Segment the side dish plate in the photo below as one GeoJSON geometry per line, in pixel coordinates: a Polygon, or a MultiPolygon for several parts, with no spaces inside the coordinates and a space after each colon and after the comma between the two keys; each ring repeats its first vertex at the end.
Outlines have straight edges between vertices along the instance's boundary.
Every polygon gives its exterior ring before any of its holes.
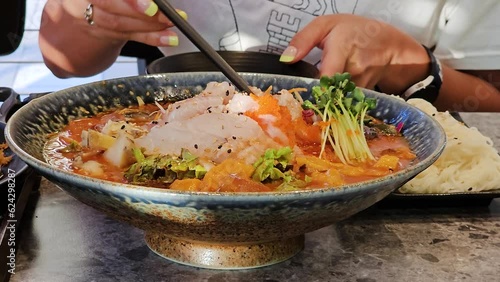
{"type": "MultiPolygon", "coordinates": [[[[495,190],[476,192],[439,193],[422,193],[418,194],[412,193],[401,193],[397,191],[393,192],[378,204],[379,207],[395,208],[407,208],[430,207],[449,207],[472,206],[488,206],[494,198],[500,198],[500,183],[499,188],[495,190]]],[[[451,115],[457,120],[467,125],[458,112],[450,112],[451,115]]]]}

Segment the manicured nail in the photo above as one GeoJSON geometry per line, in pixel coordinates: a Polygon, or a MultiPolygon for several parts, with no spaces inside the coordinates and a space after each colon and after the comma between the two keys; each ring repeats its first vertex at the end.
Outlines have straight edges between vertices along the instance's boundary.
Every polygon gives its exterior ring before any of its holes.
{"type": "Polygon", "coordinates": [[[155,15],[158,11],[158,7],[155,3],[150,0],[138,0],[137,5],[138,3],[138,6],[146,15],[151,17],[155,15]]]}
{"type": "Polygon", "coordinates": [[[160,37],[160,42],[165,45],[170,46],[177,46],[179,45],[179,41],[178,36],[174,35],[167,35],[169,36],[164,36],[160,37]]]}
{"type": "Polygon", "coordinates": [[[186,12],[182,10],[176,9],[178,10],[176,10],[179,15],[185,20],[189,19],[188,18],[188,16],[186,12]]]}
{"type": "Polygon", "coordinates": [[[296,48],[292,46],[288,46],[284,51],[281,56],[280,58],[280,62],[284,62],[287,63],[293,61],[297,53],[297,48],[296,48]]]}

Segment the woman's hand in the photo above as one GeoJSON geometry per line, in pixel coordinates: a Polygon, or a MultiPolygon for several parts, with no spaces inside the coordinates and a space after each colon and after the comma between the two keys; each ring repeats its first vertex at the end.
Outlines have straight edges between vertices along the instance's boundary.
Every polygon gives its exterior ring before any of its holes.
{"type": "Polygon", "coordinates": [[[319,16],[297,34],[283,54],[282,61],[294,62],[304,58],[315,46],[323,50],[320,71],[321,75],[331,75],[337,72],[349,72],[358,86],[372,88],[376,85],[385,92],[398,94],[403,92],[413,84],[426,78],[430,70],[429,64],[430,60],[423,46],[411,37],[389,25],[375,20],[353,15],[338,15],[319,16]]]}
{"type": "MultiPolygon", "coordinates": [[[[116,59],[126,41],[135,41],[155,46],[178,46],[178,36],[168,28],[174,26],[166,17],[159,13],[156,4],[150,0],[48,0],[44,8],[40,29],[39,43],[46,64],[54,74],[60,77],[81,76],[89,76],[102,71],[111,65],[116,59]],[[86,11],[88,16],[83,16],[86,11]]],[[[186,13],[179,11],[182,17],[186,17],[186,13]]]]}
{"type": "MultiPolygon", "coordinates": [[[[135,41],[154,46],[174,46],[178,45],[178,39],[176,34],[168,29],[174,25],[161,13],[158,11],[158,7],[152,0],[88,0],[88,3],[92,4],[93,24],[87,28],[92,35],[102,39],[110,39],[130,41],[135,41]]],[[[81,19],[83,10],[81,6],[74,5],[72,1],[65,1],[63,4],[66,10],[74,16],[76,20],[81,19]]],[[[185,12],[180,11],[181,16],[187,17],[185,12]]],[[[83,20],[81,24],[86,24],[83,20]]]]}
{"type": "MultiPolygon", "coordinates": [[[[430,59],[426,51],[421,44],[408,35],[387,24],[370,19],[352,15],[338,15],[319,16],[309,24],[294,37],[281,57],[282,62],[295,62],[305,57],[312,48],[318,47],[323,50],[320,72],[323,75],[332,75],[337,72],[349,72],[358,86],[372,89],[376,84],[384,93],[400,94],[416,83],[426,78],[430,73],[430,59]]],[[[439,110],[464,111],[500,111],[500,84],[495,85],[487,81],[495,81],[493,74],[499,75],[500,71],[490,70],[491,78],[486,80],[454,69],[442,63],[443,82],[435,105],[439,110]]]]}

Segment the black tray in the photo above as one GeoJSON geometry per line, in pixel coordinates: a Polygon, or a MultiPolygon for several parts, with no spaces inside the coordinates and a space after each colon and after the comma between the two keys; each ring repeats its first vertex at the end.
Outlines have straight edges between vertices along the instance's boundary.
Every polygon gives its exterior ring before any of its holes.
{"type": "Polygon", "coordinates": [[[471,206],[488,206],[494,198],[500,198],[500,188],[499,190],[495,190],[480,192],[465,192],[453,193],[413,194],[394,192],[385,198],[378,204],[380,207],[393,208],[403,208],[426,207],[448,207],[471,206]]]}
{"type": "MultiPolygon", "coordinates": [[[[500,183],[499,184],[499,189],[480,192],[467,192],[445,193],[402,193],[395,191],[378,203],[378,206],[386,208],[403,208],[426,207],[449,207],[472,206],[488,206],[494,198],[500,198],[500,183]]],[[[460,116],[458,112],[449,112],[453,117],[459,121],[467,125],[460,116]]]]}

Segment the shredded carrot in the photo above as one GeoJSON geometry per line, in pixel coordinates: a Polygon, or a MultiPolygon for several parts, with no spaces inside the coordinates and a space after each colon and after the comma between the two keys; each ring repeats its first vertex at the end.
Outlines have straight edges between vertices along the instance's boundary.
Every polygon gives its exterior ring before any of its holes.
{"type": "Polygon", "coordinates": [[[330,122],[332,121],[316,121],[318,122],[314,123],[322,129],[325,128],[332,123],[330,122]]]}
{"type": "Polygon", "coordinates": [[[272,87],[273,86],[270,86],[265,90],[264,95],[271,95],[272,87]]]}
{"type": "Polygon", "coordinates": [[[288,90],[290,93],[299,92],[305,92],[308,90],[305,88],[292,88],[288,90]]]}

